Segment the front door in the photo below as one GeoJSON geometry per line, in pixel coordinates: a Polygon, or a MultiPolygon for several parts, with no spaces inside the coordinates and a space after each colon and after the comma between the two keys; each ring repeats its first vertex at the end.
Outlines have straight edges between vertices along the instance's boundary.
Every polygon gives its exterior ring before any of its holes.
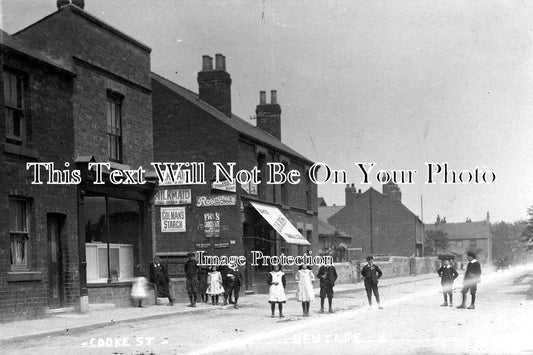
{"type": "Polygon", "coordinates": [[[63,294],[62,271],[62,259],[61,234],[61,230],[64,223],[64,218],[60,215],[53,215],[49,214],[48,217],[47,226],[49,258],[49,308],[60,308],[63,304],[63,294]]]}

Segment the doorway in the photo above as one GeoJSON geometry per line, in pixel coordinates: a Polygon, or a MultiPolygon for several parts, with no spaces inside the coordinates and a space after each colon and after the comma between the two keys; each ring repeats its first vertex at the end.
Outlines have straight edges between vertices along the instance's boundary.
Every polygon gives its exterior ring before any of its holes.
{"type": "Polygon", "coordinates": [[[62,230],[65,223],[65,216],[58,214],[47,214],[47,232],[48,242],[49,264],[49,308],[59,308],[63,306],[64,299],[63,284],[63,280],[62,245],[61,240],[62,230]]]}

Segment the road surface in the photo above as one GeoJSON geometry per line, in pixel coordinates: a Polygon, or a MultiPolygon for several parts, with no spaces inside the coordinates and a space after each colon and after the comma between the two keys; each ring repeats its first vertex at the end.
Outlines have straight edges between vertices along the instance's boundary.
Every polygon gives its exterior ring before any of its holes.
{"type": "MultiPolygon", "coordinates": [[[[384,309],[368,309],[365,295],[361,292],[349,294],[338,294],[334,300],[335,314],[318,314],[319,299],[311,304],[311,318],[302,318],[300,304],[293,300],[285,304],[285,318],[271,318],[266,295],[264,302],[249,302],[237,310],[214,308],[205,313],[183,315],[142,322],[111,326],[80,334],[60,336],[4,347],[0,353],[11,354],[199,354],[458,354],[533,354],[533,266],[485,275],[478,287],[478,298],[475,310],[458,309],[454,307],[441,307],[442,297],[438,278],[386,287],[387,279],[380,282],[384,309]]],[[[454,294],[456,306],[461,299],[457,289],[454,294]]],[[[461,282],[456,282],[456,287],[460,287],[461,282]]]]}

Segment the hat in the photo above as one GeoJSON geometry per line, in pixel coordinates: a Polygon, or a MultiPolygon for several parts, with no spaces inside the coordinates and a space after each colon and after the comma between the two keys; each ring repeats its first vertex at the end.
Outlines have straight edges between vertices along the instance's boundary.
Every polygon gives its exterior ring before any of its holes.
{"type": "Polygon", "coordinates": [[[186,254],[188,255],[186,256],[191,257],[193,257],[197,254],[193,252],[190,252],[186,254]]]}
{"type": "Polygon", "coordinates": [[[469,256],[473,258],[476,258],[476,256],[474,252],[473,251],[469,251],[465,254],[467,254],[467,256],[469,256]]]}
{"type": "Polygon", "coordinates": [[[372,256],[367,256],[366,260],[369,261],[374,259],[374,257],[372,256]]]}

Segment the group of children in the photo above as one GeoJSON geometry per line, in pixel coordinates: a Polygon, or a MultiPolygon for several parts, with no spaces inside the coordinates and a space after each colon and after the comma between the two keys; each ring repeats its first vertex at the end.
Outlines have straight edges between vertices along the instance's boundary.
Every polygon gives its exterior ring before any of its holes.
{"type": "MultiPolygon", "coordinates": [[[[311,266],[301,265],[295,276],[295,280],[297,281],[296,300],[302,303],[302,307],[303,317],[309,317],[310,304],[315,298],[313,283],[317,277],[320,281],[320,294],[321,304],[320,313],[324,313],[324,307],[325,299],[328,298],[329,313],[333,313],[332,302],[334,292],[333,289],[337,276],[336,268],[332,265],[321,265],[315,279],[311,266]]],[[[273,265],[272,270],[269,274],[267,282],[270,286],[269,291],[269,302],[271,305],[271,317],[275,317],[275,312],[276,304],[278,305],[279,317],[283,319],[283,305],[287,300],[285,293],[286,280],[285,273],[281,270],[279,265],[273,265]]]]}
{"type": "MultiPolygon", "coordinates": [[[[462,295],[462,303],[456,308],[463,309],[467,308],[470,309],[475,309],[476,294],[477,290],[477,285],[480,281],[481,271],[480,263],[476,260],[476,256],[474,252],[468,251],[467,256],[468,262],[464,276],[463,286],[461,291],[462,295]],[[466,305],[467,295],[469,291],[471,295],[471,304],[467,307],[466,305]]],[[[440,306],[446,307],[448,306],[453,307],[453,285],[454,281],[458,276],[457,272],[450,262],[450,258],[445,258],[443,261],[443,265],[437,270],[438,274],[441,279],[441,283],[443,290],[444,303],[440,306]]]]}
{"type": "MultiPolygon", "coordinates": [[[[202,301],[207,303],[209,295],[213,305],[218,305],[220,296],[224,296],[224,306],[229,302],[237,308],[240,288],[243,283],[242,273],[237,269],[226,268],[221,271],[217,266],[212,266],[208,269],[199,268],[194,257],[194,253],[189,253],[189,259],[185,265],[186,286],[190,301],[189,307],[196,307],[197,293],[201,295],[202,301]]],[[[324,307],[325,299],[328,298],[328,312],[333,313],[332,303],[337,272],[333,265],[321,265],[315,278],[311,266],[302,265],[294,276],[297,283],[296,300],[301,302],[303,317],[309,317],[310,304],[315,298],[313,283],[318,278],[320,282],[320,298],[321,302],[319,313],[324,313],[324,307]]],[[[462,290],[462,302],[457,308],[475,309],[477,285],[480,281],[481,268],[473,252],[467,252],[468,264],[465,272],[462,290]],[[466,300],[468,291],[471,295],[471,305],[466,308],[466,300]]],[[[283,318],[283,305],[287,300],[285,293],[286,281],[285,274],[278,265],[273,265],[267,279],[269,287],[269,296],[268,300],[271,306],[271,317],[275,317],[276,304],[279,311],[279,317],[283,318]]],[[[367,263],[361,271],[369,305],[372,308],[372,293],[375,298],[379,309],[382,309],[378,288],[378,281],[382,276],[382,272],[378,266],[374,264],[373,256],[367,256],[367,263]]],[[[437,272],[441,280],[444,302],[441,307],[453,306],[453,282],[459,275],[446,257],[437,272]]],[[[144,277],[138,277],[133,285],[131,295],[137,305],[142,306],[142,300],[148,297],[146,289],[147,281],[144,277]]],[[[155,263],[155,271],[159,264],[155,263]]]]}

